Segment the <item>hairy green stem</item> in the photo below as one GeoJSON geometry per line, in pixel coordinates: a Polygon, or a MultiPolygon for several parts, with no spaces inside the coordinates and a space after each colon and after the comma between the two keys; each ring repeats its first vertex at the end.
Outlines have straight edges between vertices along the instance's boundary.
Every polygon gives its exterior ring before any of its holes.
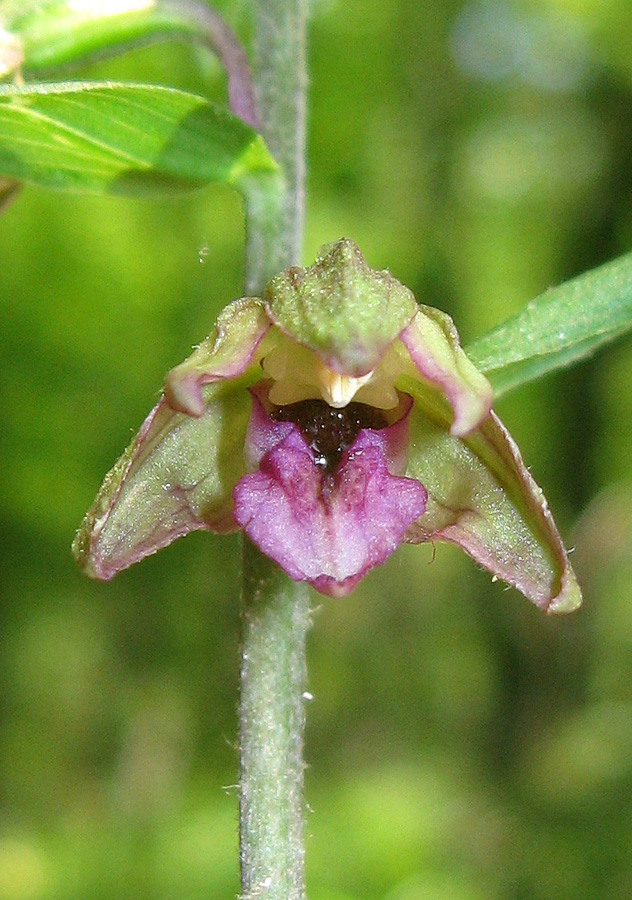
{"type": "Polygon", "coordinates": [[[240,852],[243,900],[300,900],[304,897],[302,817],[303,795],[303,745],[305,666],[305,638],[310,618],[309,587],[293,583],[276,565],[245,540],[244,545],[244,580],[242,622],[243,646],[241,678],[240,729],[240,852]]]}
{"type": "Polygon", "coordinates": [[[245,279],[246,293],[259,296],[270,277],[287,266],[300,264],[303,234],[304,198],[306,74],[305,61],[305,41],[306,23],[305,0],[258,0],[255,4],[255,29],[252,60],[255,97],[261,132],[273,156],[279,164],[283,182],[280,190],[275,190],[271,180],[265,185],[260,178],[248,193],[246,204],[246,230],[247,234],[245,279]]]}
{"type": "MultiPolygon", "coordinates": [[[[241,699],[240,704],[240,849],[242,900],[304,900],[302,820],[303,816],[303,744],[305,668],[305,639],[309,624],[309,588],[293,582],[244,538],[243,566],[241,699]]],[[[262,135],[280,167],[282,180],[254,181],[246,192],[246,242],[245,293],[260,296],[269,278],[281,269],[300,262],[303,229],[305,120],[305,0],[256,0],[252,71],[262,135]]]]}

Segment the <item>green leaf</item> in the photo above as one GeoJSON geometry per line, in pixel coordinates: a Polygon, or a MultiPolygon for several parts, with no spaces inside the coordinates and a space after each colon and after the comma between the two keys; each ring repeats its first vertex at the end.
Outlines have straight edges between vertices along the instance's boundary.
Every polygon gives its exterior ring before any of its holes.
{"type": "Polygon", "coordinates": [[[28,82],[61,67],[65,68],[83,61],[121,53],[135,46],[158,40],[183,39],[207,48],[217,55],[227,74],[228,106],[233,113],[256,129],[258,119],[255,106],[253,87],[247,57],[236,36],[218,13],[204,0],[79,0],[0,0],[0,78],[19,72],[28,82]]]}
{"type": "Polygon", "coordinates": [[[478,369],[486,375],[492,384],[495,398],[522,384],[569,365],[592,354],[599,348],[632,328],[632,254],[628,254],[544,293],[528,304],[523,311],[500,325],[468,347],[465,351],[478,369]]]}
{"type": "Polygon", "coordinates": [[[7,85],[0,86],[0,175],[58,189],[102,193],[163,193],[197,188],[211,182],[223,182],[242,188],[249,177],[276,174],[277,168],[260,136],[240,120],[201,97],[169,88],[151,85],[71,82],[16,87],[7,85]]]}
{"type": "Polygon", "coordinates": [[[113,53],[121,46],[162,36],[182,36],[204,42],[208,37],[203,7],[195,0],[191,3],[170,3],[163,0],[119,0],[107,2],[100,0],[82,0],[78,3],[67,0],[0,0],[0,24],[4,31],[18,39],[23,55],[22,69],[29,73],[41,72],[73,63],[82,58],[113,53]]]}

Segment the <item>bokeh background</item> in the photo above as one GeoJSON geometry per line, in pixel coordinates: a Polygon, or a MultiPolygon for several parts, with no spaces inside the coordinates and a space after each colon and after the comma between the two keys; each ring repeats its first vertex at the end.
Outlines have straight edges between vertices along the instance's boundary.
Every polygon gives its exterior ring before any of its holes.
{"type": "MultiPolygon", "coordinates": [[[[236,811],[239,539],[193,535],[102,586],[79,575],[68,550],[73,533],[102,480],[157,396],[164,376],[208,331],[220,307],[241,294],[243,222],[238,196],[216,187],[173,200],[108,199],[51,194],[28,186],[0,220],[0,317],[2,332],[0,507],[0,900],[231,900],[238,892],[236,811]]],[[[449,546],[404,548],[344,601],[318,597],[309,647],[310,691],[306,745],[308,893],[311,900],[590,900],[632,897],[632,345],[628,338],[575,369],[523,388],[497,405],[552,504],[585,590],[585,609],[569,618],[548,620],[449,546]]],[[[313,0],[310,31],[309,193],[305,261],[310,262],[320,244],[344,235],[355,239],[374,268],[388,267],[422,299],[451,313],[466,344],[547,288],[632,248],[632,8],[623,0],[458,0],[313,0]]],[[[77,70],[77,77],[123,78],[176,85],[222,99],[224,84],[216,62],[176,43],[149,47],[77,70]]],[[[248,34],[248,1],[222,4],[238,33],[248,34]]]]}

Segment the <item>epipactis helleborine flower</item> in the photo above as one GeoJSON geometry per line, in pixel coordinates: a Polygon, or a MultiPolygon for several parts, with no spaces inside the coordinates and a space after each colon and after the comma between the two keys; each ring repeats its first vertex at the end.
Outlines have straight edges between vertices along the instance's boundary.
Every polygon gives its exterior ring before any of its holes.
{"type": "Polygon", "coordinates": [[[164,395],[142,425],[140,432],[106,479],[74,542],[73,549],[86,573],[103,580],[190,531],[201,529],[223,534],[240,529],[294,580],[306,581],[326,595],[346,595],[371,568],[382,563],[403,542],[446,540],[459,545],[480,565],[512,585],[547,612],[568,612],[581,604],[581,594],[543,494],[530,475],[513,440],[491,409],[491,387],[463,353],[451,318],[436,309],[418,305],[412,294],[386,271],[371,271],[353,242],[344,239],[322,249],[313,267],[285,269],[270,281],[262,298],[238,299],[222,312],[211,335],[167,377],[164,395]]]}

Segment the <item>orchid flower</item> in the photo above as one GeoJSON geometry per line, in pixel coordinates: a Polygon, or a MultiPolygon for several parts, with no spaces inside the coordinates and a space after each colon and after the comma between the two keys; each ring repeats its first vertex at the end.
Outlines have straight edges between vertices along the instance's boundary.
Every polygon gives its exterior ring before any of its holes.
{"type": "Polygon", "coordinates": [[[334,597],[347,594],[371,568],[384,562],[402,542],[449,541],[462,547],[478,564],[516,588],[546,612],[569,612],[581,604],[580,591],[543,493],[531,477],[512,438],[492,410],[491,386],[462,351],[453,321],[443,312],[417,303],[412,293],[387,272],[370,270],[354,242],[344,239],[322,249],[313,267],[290,267],[271,279],[262,298],[239,298],[222,312],[211,335],[184,362],[169,373],[163,395],[103,485],[76,538],[73,549],[80,564],[91,576],[104,580],[196,528],[225,534],[239,529],[290,576],[334,597]]]}

